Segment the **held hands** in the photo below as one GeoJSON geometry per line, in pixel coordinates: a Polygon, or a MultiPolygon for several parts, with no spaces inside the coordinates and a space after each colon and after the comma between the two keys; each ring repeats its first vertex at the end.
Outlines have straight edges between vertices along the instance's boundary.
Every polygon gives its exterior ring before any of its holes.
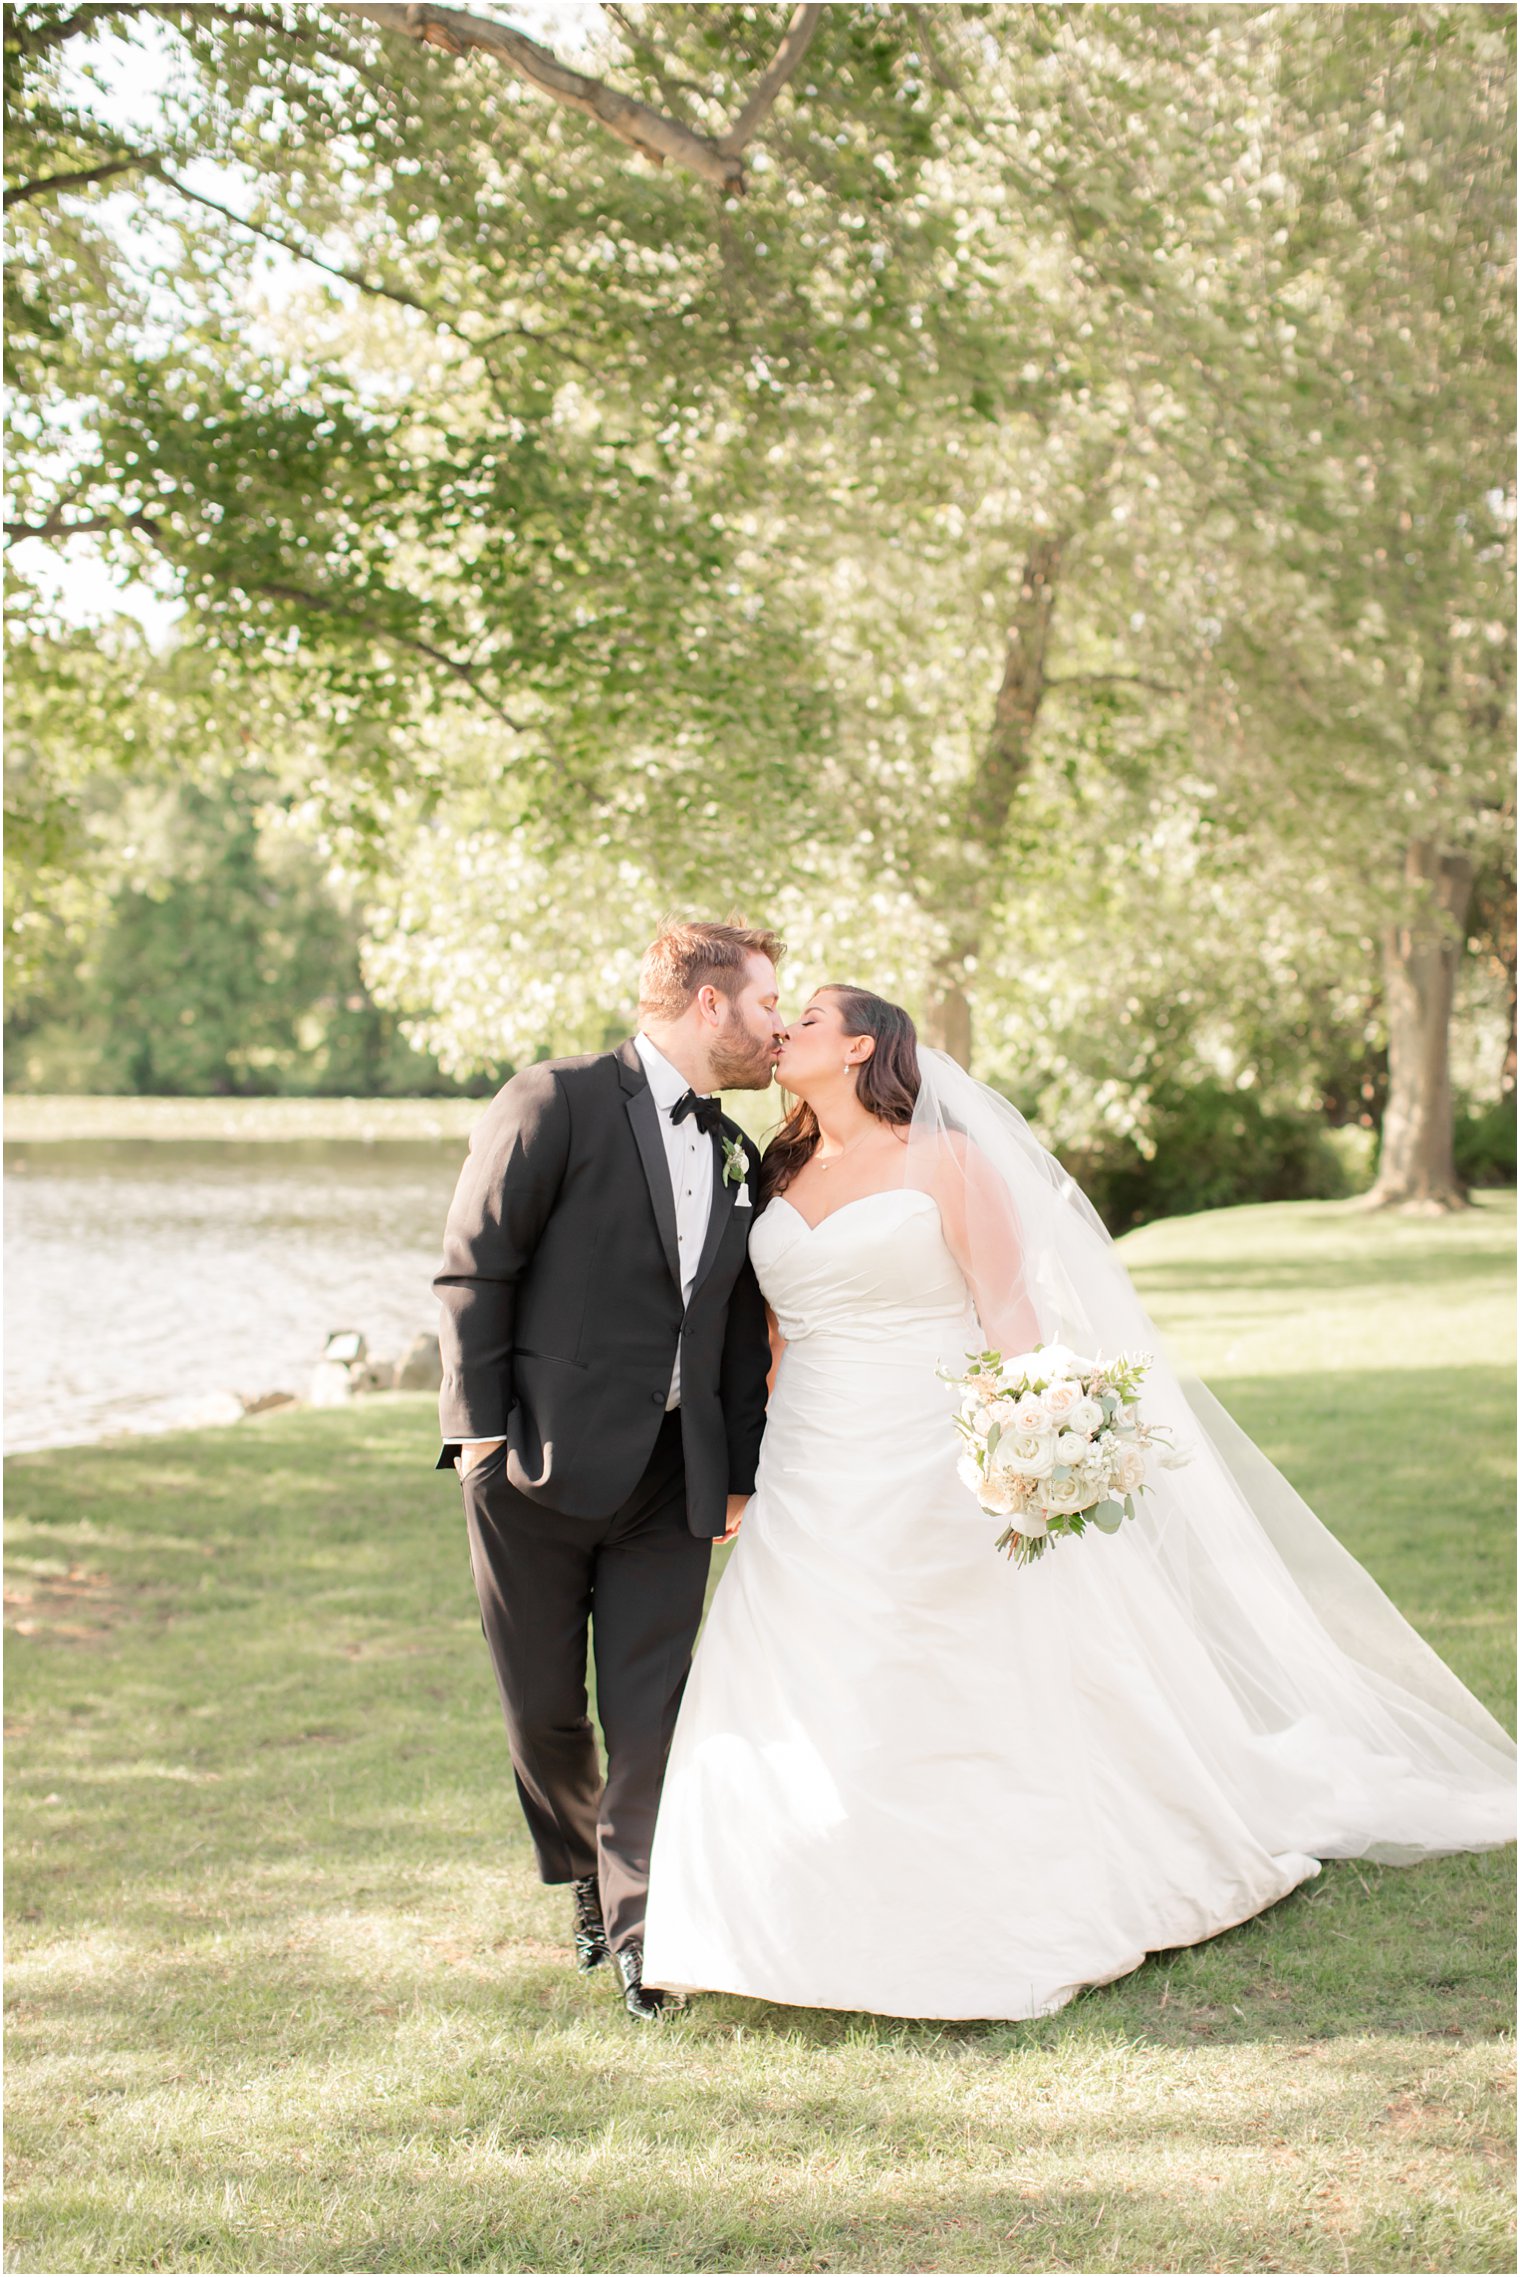
{"type": "MultiPolygon", "coordinates": [[[[501,1440],[466,1444],[455,1458],[455,1466],[462,1480],[473,1466],[493,1453],[503,1442],[501,1440]]],[[[749,1495],[739,1494],[726,1497],[726,1531],[716,1538],[718,1543],[728,1543],[736,1537],[749,1499],[749,1495]]]]}

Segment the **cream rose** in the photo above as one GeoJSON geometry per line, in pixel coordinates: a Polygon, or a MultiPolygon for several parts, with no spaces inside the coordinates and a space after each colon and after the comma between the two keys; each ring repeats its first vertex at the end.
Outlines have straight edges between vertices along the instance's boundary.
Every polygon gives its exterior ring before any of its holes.
{"type": "Polygon", "coordinates": [[[1114,1468],[1115,1484],[1120,1494],[1130,1494],[1137,1490],[1144,1482],[1146,1467],[1145,1457],[1141,1449],[1132,1445],[1120,1448],[1114,1468]]]}
{"type": "Polygon", "coordinates": [[[1066,1419],[1068,1428],[1073,1431],[1089,1435],[1097,1431],[1104,1420],[1101,1405],[1090,1397],[1084,1395],[1075,1403],[1066,1419]]]}
{"type": "Polygon", "coordinates": [[[1096,1498],[1094,1488],[1079,1476],[1075,1476],[1059,1484],[1051,1481],[1042,1491],[1042,1500],[1045,1510],[1052,1515],[1068,1515],[1087,1509],[1096,1498]]]}
{"type": "Polygon", "coordinates": [[[1052,1423],[1064,1427],[1070,1420],[1074,1411],[1083,1399],[1080,1384],[1064,1379],[1049,1384],[1042,1396],[1045,1409],[1052,1423]]]}
{"type": "Polygon", "coordinates": [[[1014,1427],[1021,1432],[1038,1433],[1049,1429],[1051,1420],[1043,1400],[1033,1393],[1026,1393],[1015,1403],[1012,1420],[1014,1427]]]}
{"type": "Polygon", "coordinates": [[[1048,1476],[1055,1463],[1055,1434],[1049,1431],[1037,1432],[1012,1431],[1000,1440],[996,1453],[997,1464],[1024,1479],[1042,1479],[1048,1476]]]}

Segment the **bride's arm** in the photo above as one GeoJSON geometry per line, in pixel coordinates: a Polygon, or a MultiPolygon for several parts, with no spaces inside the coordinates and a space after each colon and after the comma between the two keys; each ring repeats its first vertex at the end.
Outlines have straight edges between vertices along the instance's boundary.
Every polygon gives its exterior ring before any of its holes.
{"type": "Polygon", "coordinates": [[[771,1354],[771,1363],[767,1378],[767,1397],[773,1393],[776,1374],[786,1343],[780,1333],[775,1313],[768,1303],[766,1309],[766,1322],[771,1354]]]}
{"type": "Polygon", "coordinates": [[[946,1134],[938,1142],[931,1177],[947,1243],[968,1284],[982,1328],[991,1345],[1007,1353],[1025,1352],[1041,1342],[1039,1321],[1028,1287],[1020,1223],[1008,1188],[982,1153],[958,1134],[946,1134]]]}

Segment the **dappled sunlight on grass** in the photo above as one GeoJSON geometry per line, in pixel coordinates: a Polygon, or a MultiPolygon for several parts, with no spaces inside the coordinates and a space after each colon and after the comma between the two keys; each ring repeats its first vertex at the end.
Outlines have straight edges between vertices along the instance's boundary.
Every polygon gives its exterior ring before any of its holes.
{"type": "MultiPolygon", "coordinates": [[[[399,1399],[344,1413],[271,1416],[226,1432],[20,1458],[8,1467],[19,1558],[104,1574],[117,1617],[87,1640],[38,1628],[11,1641],[11,2266],[20,2269],[1494,2270],[1513,2266],[1505,2138],[1512,1855],[1442,1859],[1408,1872],[1340,1862],[1258,1918],[1028,2024],[924,2024],[709,1997],[654,2034],[626,2023],[605,1970],[580,1980],[566,1960],[565,1895],[535,1882],[507,1768],[451,1481],[434,1477],[431,1402],[399,1399]]],[[[1440,1227],[1413,1228],[1449,1305],[1384,1321],[1409,1226],[1338,1215],[1334,1204],[1173,1221],[1126,1242],[1144,1290],[1202,1372],[1467,1681],[1501,1713],[1509,1697],[1510,1498],[1498,1255],[1504,1213],[1456,1228],[1475,1270],[1441,1279],[1440,1227]],[[1440,1376],[1452,1428],[1415,1430],[1386,1352],[1440,1376]],[[1264,1316],[1230,1256],[1292,1272],[1264,1316]],[[1201,1351],[1244,1316],[1250,1364],[1211,1365],[1201,1351]],[[1339,1324],[1322,1358],[1302,1291],[1339,1324]],[[1460,1442],[1460,1492],[1440,1487],[1460,1442]]]]}

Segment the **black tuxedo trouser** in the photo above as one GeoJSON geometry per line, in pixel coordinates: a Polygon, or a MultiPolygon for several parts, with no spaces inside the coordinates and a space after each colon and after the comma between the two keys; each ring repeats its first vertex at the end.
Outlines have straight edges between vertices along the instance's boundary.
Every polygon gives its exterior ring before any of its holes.
{"type": "Polygon", "coordinates": [[[642,1938],[652,1837],[664,1770],[703,1608],[712,1544],[688,1530],[679,1412],[667,1414],[646,1471],[626,1501],[607,1519],[570,1518],[518,1493],[505,1476],[505,1450],[499,1449],[467,1471],[462,1482],[474,1579],[507,1727],[516,1783],[544,1882],[557,1884],[597,1873],[610,1943],[616,1950],[642,1938]],[[597,1707],[607,1758],[605,1783],[599,1765],[586,1685],[588,1633],[595,1667],[597,1707]]]}

